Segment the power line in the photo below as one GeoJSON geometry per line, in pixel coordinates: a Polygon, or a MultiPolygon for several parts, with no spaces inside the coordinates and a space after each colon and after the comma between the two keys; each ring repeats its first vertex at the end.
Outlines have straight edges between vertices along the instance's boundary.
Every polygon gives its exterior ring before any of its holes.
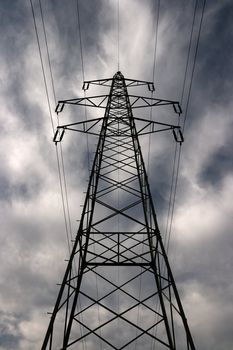
{"type": "MultiPolygon", "coordinates": [[[[177,184],[178,180],[179,166],[179,162],[177,162],[178,143],[176,143],[174,156],[172,170],[172,178],[169,199],[169,204],[167,218],[165,234],[165,239],[166,243],[165,246],[167,246],[167,252],[168,250],[171,232],[170,230],[172,223],[172,208],[174,208],[174,204],[176,195],[176,185],[174,188],[174,184],[177,184]]],[[[184,93],[186,84],[188,67],[189,65],[191,48],[192,44],[193,36],[194,25],[196,16],[198,1],[199,0],[196,0],[194,10],[191,28],[190,36],[189,41],[188,52],[186,61],[185,70],[182,88],[181,99],[181,106],[183,102],[184,93]]],[[[181,146],[179,149],[179,153],[180,153],[181,149],[181,146]]],[[[180,154],[179,154],[178,159],[180,159],[180,154]]],[[[180,120],[179,118],[179,124],[177,125],[180,125],[180,120]]]]}
{"type": "Polygon", "coordinates": [[[82,75],[83,81],[85,80],[84,71],[84,67],[83,50],[82,39],[81,28],[80,17],[79,4],[79,0],[77,0],[76,4],[77,4],[76,8],[77,14],[77,18],[78,32],[79,36],[78,34],[80,49],[81,63],[82,71],[82,75]]]}
{"type": "MultiPolygon", "coordinates": [[[[165,243],[166,253],[169,249],[172,227],[173,220],[174,214],[175,204],[177,189],[179,173],[181,153],[181,145],[176,143],[172,171],[172,178],[170,191],[169,202],[165,235],[165,243]],[[168,221],[170,217],[170,222],[168,221]]],[[[190,59],[190,54],[193,37],[194,24],[196,16],[198,0],[196,0],[193,17],[189,42],[189,45],[187,57],[185,69],[184,78],[181,96],[181,105],[183,100],[187,77],[187,72],[190,59]]],[[[194,71],[196,59],[196,55],[195,54],[193,66],[193,71],[194,71]]],[[[197,49],[200,35],[198,35],[196,51],[197,53],[197,49]]],[[[192,83],[192,78],[191,80],[189,90],[190,92],[192,83]]],[[[203,5],[202,14],[203,19],[204,7],[203,5]]],[[[202,22],[201,18],[200,27],[202,22]]],[[[180,118],[179,120],[179,126],[180,124],[180,118]]],[[[200,28],[199,29],[199,34],[200,34],[200,28]]],[[[158,304],[156,310],[158,309],[158,304]]],[[[187,105],[186,110],[187,112],[187,105]]]]}
{"type": "Polygon", "coordinates": [[[187,114],[189,106],[190,99],[192,86],[194,74],[196,63],[197,56],[199,45],[200,37],[202,26],[205,9],[206,4],[206,0],[204,0],[202,9],[201,16],[198,33],[197,42],[194,57],[194,62],[191,74],[191,79],[188,94],[187,102],[185,111],[185,115],[184,119],[183,128],[182,127],[183,132],[184,132],[187,116],[187,114]]]}
{"type": "Polygon", "coordinates": [[[190,57],[191,47],[193,36],[194,26],[196,15],[197,10],[198,0],[195,1],[195,6],[194,11],[192,23],[190,36],[189,43],[187,58],[186,63],[184,77],[182,90],[181,97],[181,105],[183,104],[184,90],[185,90],[187,74],[189,62],[190,57]]]}
{"type": "MultiPolygon", "coordinates": [[[[64,162],[64,159],[62,145],[60,142],[60,148],[61,168],[60,166],[59,155],[57,151],[57,159],[59,170],[60,181],[61,195],[63,199],[64,197],[63,193],[62,176],[63,178],[64,186],[64,190],[66,206],[66,210],[64,208],[64,214],[66,217],[66,211],[67,211],[68,220],[69,226],[70,240],[72,240],[72,233],[71,222],[69,204],[68,199],[68,195],[66,178],[64,162]]],[[[40,9],[42,21],[44,35],[45,39],[46,49],[48,60],[50,74],[51,80],[54,99],[54,107],[56,107],[57,102],[57,98],[56,96],[54,80],[52,70],[51,62],[48,43],[44,18],[42,5],[41,4],[41,0],[39,0],[40,9]]],[[[57,117],[58,126],[59,124],[59,118],[57,117]]]]}
{"type": "MultiPolygon", "coordinates": [[[[44,66],[41,49],[38,31],[36,21],[34,8],[32,0],[30,0],[31,7],[34,25],[36,36],[39,54],[43,78],[46,94],[47,102],[49,111],[50,119],[53,133],[54,135],[55,129],[52,114],[51,105],[48,90],[47,80],[46,78],[44,66]]],[[[62,187],[62,180],[60,166],[58,153],[57,146],[56,149],[56,154],[58,169],[59,181],[61,193],[62,201],[62,205],[64,218],[66,235],[68,248],[68,249],[70,253],[70,241],[68,231],[68,226],[67,222],[65,209],[64,198],[62,187]]]]}
{"type": "Polygon", "coordinates": [[[160,17],[160,0],[157,0],[157,8],[156,25],[155,36],[154,53],[153,68],[152,73],[153,79],[153,83],[155,79],[155,74],[156,70],[155,72],[156,65],[157,51],[158,35],[159,15],[160,17]]]}
{"type": "MultiPolygon", "coordinates": [[[[169,246],[171,233],[174,214],[176,194],[177,190],[178,178],[180,165],[181,151],[181,146],[180,144],[179,150],[177,151],[178,146],[176,143],[175,158],[176,160],[177,154],[177,153],[178,152],[178,158],[177,163],[176,174],[175,171],[175,161],[174,162],[173,171],[173,175],[174,175],[175,172],[175,177],[174,184],[173,199],[172,203],[170,207],[171,213],[171,217],[168,231],[167,248],[167,252],[169,248],[169,246]]],[[[201,30],[203,21],[204,14],[205,10],[206,0],[204,0],[203,3],[200,22],[199,26],[198,33],[197,41],[195,51],[193,65],[191,74],[191,78],[188,92],[188,96],[186,104],[184,120],[182,130],[184,134],[185,122],[186,124],[187,115],[190,99],[193,80],[198,50],[200,39],[201,30]]],[[[189,46],[185,72],[183,85],[181,98],[183,100],[185,85],[186,85],[187,69],[190,57],[190,51],[193,34],[194,23],[196,15],[198,1],[196,1],[194,12],[191,32],[189,46]]],[[[167,227],[168,229],[168,224],[167,227]]]]}
{"type": "Polygon", "coordinates": [[[71,253],[70,240],[69,236],[68,235],[68,225],[67,220],[65,207],[64,200],[64,196],[62,182],[62,177],[60,164],[58,150],[57,146],[54,148],[56,149],[56,153],[58,169],[59,179],[60,189],[62,201],[63,212],[65,224],[65,228],[67,237],[67,241],[69,254],[71,253]]]}
{"type": "Polygon", "coordinates": [[[60,142],[60,149],[61,161],[62,171],[64,183],[64,188],[66,203],[68,219],[70,235],[71,241],[73,238],[71,224],[70,210],[69,207],[68,192],[67,188],[66,173],[65,169],[64,160],[62,144],[60,142]]]}
{"type": "Polygon", "coordinates": [[[40,11],[41,15],[43,30],[44,35],[45,39],[46,49],[48,59],[50,75],[51,79],[53,94],[54,100],[54,104],[56,108],[56,106],[57,100],[55,90],[54,81],[52,72],[50,56],[48,45],[47,36],[45,25],[44,19],[43,10],[41,2],[41,0],[39,0],[40,11]]]}
{"type": "MultiPolygon", "coordinates": [[[[56,144],[56,154],[58,170],[60,189],[62,201],[62,205],[64,218],[66,235],[69,254],[71,253],[70,241],[72,240],[72,234],[70,214],[68,198],[68,195],[66,177],[63,153],[62,146],[60,143],[60,159],[59,156],[58,149],[56,144]],[[65,206],[65,201],[66,203],[66,209],[65,206]],[[69,231],[68,228],[68,223],[69,225],[69,231]],[[64,182],[64,187],[62,186],[64,182]],[[68,220],[67,218],[68,215],[68,220]],[[70,238],[69,236],[70,233],[70,238]]],[[[48,43],[44,18],[42,5],[41,4],[41,0],[39,0],[40,10],[41,16],[44,35],[49,66],[49,68],[52,85],[53,94],[55,106],[57,101],[56,96],[55,87],[52,70],[48,43]]],[[[32,1],[31,2],[33,16],[37,37],[38,46],[40,54],[41,62],[41,66],[44,67],[41,53],[40,44],[37,27],[36,24],[34,11],[32,1]]],[[[48,93],[47,93],[47,97],[50,114],[52,121],[51,105],[48,93]]],[[[48,92],[47,82],[44,69],[42,69],[43,73],[46,90],[48,92]]],[[[83,350],[85,345],[85,340],[82,340],[83,350]]],[[[74,267],[75,275],[77,274],[75,265],[74,267]]],[[[57,116],[57,121],[59,126],[59,120],[57,116]]],[[[53,130],[54,134],[54,125],[52,122],[53,130]]],[[[82,333],[81,325],[80,327],[80,332],[82,333]]]]}
{"type": "MultiPolygon", "coordinates": [[[[157,58],[158,35],[159,20],[160,12],[160,0],[157,0],[157,5],[155,0],[155,3],[154,1],[155,7],[155,16],[154,20],[155,24],[155,28],[154,47],[153,61],[152,72],[152,77],[154,85],[155,83],[155,78],[157,58]],[[156,9],[156,4],[157,6],[157,12],[156,9]]],[[[147,165],[147,172],[149,178],[150,164],[151,142],[151,134],[149,134],[148,156],[147,165]]],[[[141,292],[141,288],[142,282],[141,284],[142,275],[140,275],[140,280],[139,299],[140,299],[141,292]]],[[[150,120],[152,120],[153,112],[153,107],[151,107],[150,112],[150,120]]],[[[152,338],[151,343],[151,349],[155,348],[155,343],[152,338]]],[[[151,94],[151,98],[153,98],[154,91],[152,91],[151,94]]],[[[155,307],[156,311],[158,308],[158,301],[155,307]]],[[[156,333],[157,329],[157,327],[155,327],[154,334],[156,333]]],[[[151,220],[151,211],[150,213],[150,222],[151,220]]],[[[143,238],[144,240],[144,235],[143,238]]],[[[139,319],[139,314],[138,317],[139,319]]],[[[156,320],[156,315],[155,318],[156,320]]]]}
{"type": "MultiPolygon", "coordinates": [[[[65,169],[64,162],[63,151],[61,143],[60,144],[60,155],[61,161],[59,158],[59,153],[56,144],[56,155],[58,168],[60,188],[61,196],[62,200],[63,212],[67,234],[68,235],[70,236],[68,242],[68,249],[70,254],[70,241],[73,239],[72,234],[70,214],[68,198],[66,179],[65,169]],[[69,228],[68,230],[68,226],[69,224],[69,228]]],[[[45,23],[42,4],[41,5],[41,0],[39,0],[40,13],[41,15],[43,31],[45,40],[46,50],[48,60],[50,76],[52,85],[52,88],[54,100],[54,107],[56,107],[57,101],[55,89],[54,77],[53,76],[50,56],[48,43],[45,23]]],[[[58,126],[59,124],[59,118],[57,117],[58,126]]]]}
{"type": "Polygon", "coordinates": [[[31,7],[33,19],[36,36],[38,48],[40,59],[41,66],[43,78],[46,94],[47,101],[48,105],[50,118],[53,132],[54,135],[55,129],[54,124],[52,116],[51,106],[49,96],[47,83],[46,79],[44,66],[43,62],[42,55],[39,38],[38,32],[35,15],[34,9],[33,5],[32,0],[30,0],[31,7]]]}
{"type": "Polygon", "coordinates": [[[174,173],[172,183],[174,186],[173,194],[173,198],[172,203],[170,207],[171,215],[170,224],[167,223],[166,232],[166,250],[168,253],[170,241],[171,236],[172,226],[174,214],[175,203],[177,190],[178,178],[180,165],[181,149],[181,144],[178,145],[176,142],[176,145],[173,169],[174,173]],[[176,163],[177,155],[178,153],[178,159],[176,163]],[[176,165],[177,162],[177,167],[176,165]]]}
{"type": "MultiPolygon", "coordinates": [[[[157,52],[158,34],[159,19],[160,11],[160,0],[157,0],[157,4],[156,19],[155,34],[154,49],[153,62],[152,73],[152,77],[154,84],[155,82],[155,75],[156,69],[155,71],[156,65],[157,52]]],[[[150,161],[151,143],[151,134],[149,134],[149,139],[148,152],[147,171],[148,177],[149,175],[149,167],[150,161]]],[[[153,107],[151,107],[150,112],[150,120],[152,120],[152,117],[153,107]]],[[[153,98],[153,94],[154,92],[152,90],[151,94],[151,98],[153,98]]]]}
{"type": "MultiPolygon", "coordinates": [[[[82,33],[81,28],[80,13],[79,4],[79,0],[77,0],[76,5],[77,22],[78,30],[78,35],[80,50],[81,66],[83,82],[85,81],[84,64],[83,46],[82,41],[82,33]]],[[[88,170],[90,174],[90,158],[89,141],[88,134],[86,134],[86,142],[87,152],[88,170]]],[[[84,110],[85,120],[87,120],[87,110],[86,106],[84,106],[84,110]]],[[[86,93],[84,89],[84,96],[86,99],[86,93]]]]}

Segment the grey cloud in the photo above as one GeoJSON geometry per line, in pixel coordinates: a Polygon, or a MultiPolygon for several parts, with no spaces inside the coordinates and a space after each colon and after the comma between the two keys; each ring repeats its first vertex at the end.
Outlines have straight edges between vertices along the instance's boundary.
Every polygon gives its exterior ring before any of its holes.
{"type": "Polygon", "coordinates": [[[4,175],[0,176],[0,197],[1,201],[7,201],[11,202],[15,200],[19,199],[27,201],[33,199],[39,194],[43,187],[43,180],[39,177],[35,176],[32,172],[31,176],[25,177],[25,181],[10,181],[7,175],[3,176],[4,175]]]}
{"type": "Polygon", "coordinates": [[[217,188],[220,186],[225,177],[231,174],[232,174],[233,168],[232,150],[233,144],[232,140],[231,138],[228,142],[226,141],[224,145],[215,150],[215,151],[210,157],[201,172],[199,176],[200,176],[200,180],[204,185],[209,183],[213,186],[218,186],[217,188]]]}
{"type": "Polygon", "coordinates": [[[21,319],[20,315],[4,312],[0,311],[0,320],[1,318],[0,327],[0,344],[1,348],[8,349],[18,349],[19,345],[19,343],[22,337],[18,326],[21,319]]]}

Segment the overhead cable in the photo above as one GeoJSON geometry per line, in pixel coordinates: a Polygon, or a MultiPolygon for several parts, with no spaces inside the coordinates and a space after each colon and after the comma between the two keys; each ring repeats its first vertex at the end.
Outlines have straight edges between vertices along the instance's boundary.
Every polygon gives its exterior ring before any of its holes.
{"type": "MultiPolygon", "coordinates": [[[[203,20],[205,10],[206,0],[204,0],[201,13],[201,17],[199,25],[198,34],[195,50],[194,58],[191,75],[190,83],[188,92],[188,96],[186,104],[184,120],[182,128],[183,134],[184,132],[185,126],[190,99],[193,80],[195,68],[196,63],[201,31],[203,20]]],[[[169,226],[168,230],[167,249],[168,252],[169,246],[171,233],[174,214],[175,202],[177,189],[179,170],[180,166],[181,150],[181,146],[180,146],[178,151],[178,155],[177,166],[174,183],[173,199],[171,207],[171,217],[169,226]]],[[[196,1],[193,18],[191,34],[186,65],[183,85],[181,98],[183,100],[186,81],[188,62],[190,58],[190,50],[193,33],[194,21],[196,16],[197,6],[198,1],[196,1]]],[[[176,143],[176,152],[177,154],[177,150],[178,146],[176,143]]],[[[175,173],[175,169],[173,166],[173,170],[175,173]]],[[[175,153],[175,158],[177,155],[175,153]]]]}
{"type": "MultiPolygon", "coordinates": [[[[43,78],[46,93],[47,103],[49,111],[50,118],[53,134],[54,134],[55,129],[52,114],[51,105],[48,90],[47,80],[46,79],[44,65],[42,57],[40,42],[38,32],[35,15],[34,8],[32,0],[30,0],[31,7],[32,13],[37,42],[39,55],[40,59],[41,67],[43,78]]],[[[70,242],[68,232],[68,227],[65,212],[64,198],[62,193],[63,215],[64,213],[65,227],[66,235],[68,248],[70,252],[70,242]]],[[[60,168],[58,158],[57,148],[56,152],[58,164],[59,182],[60,182],[61,194],[62,192],[62,186],[60,168]]]]}
{"type": "MultiPolygon", "coordinates": [[[[72,239],[72,232],[70,214],[68,198],[66,179],[63,152],[62,146],[61,142],[59,146],[60,148],[60,155],[61,161],[59,158],[59,153],[56,144],[56,154],[58,170],[60,187],[61,196],[62,200],[63,212],[65,224],[66,232],[67,236],[69,236],[68,241],[68,249],[70,254],[70,242],[72,239]]],[[[48,43],[45,23],[42,4],[41,5],[41,0],[39,0],[39,4],[41,17],[42,21],[43,32],[45,40],[46,50],[48,60],[50,76],[52,85],[52,88],[54,100],[54,107],[56,107],[57,101],[54,80],[52,69],[48,43]]],[[[57,116],[57,121],[59,126],[59,120],[57,116]]],[[[51,103],[50,105],[50,112],[51,110],[51,103]]]]}
{"type": "MultiPolygon", "coordinates": [[[[155,30],[154,49],[153,59],[152,74],[153,83],[155,83],[156,62],[157,54],[158,36],[159,17],[160,13],[160,0],[157,0],[157,11],[155,11],[156,15],[155,23],[156,21],[155,30]]],[[[149,134],[148,156],[147,165],[147,173],[149,177],[150,160],[151,144],[151,134],[149,134]]],[[[152,117],[153,107],[151,107],[150,112],[150,120],[152,120],[152,117]]],[[[154,92],[152,90],[151,94],[151,98],[153,98],[153,94],[154,92]]]]}
{"type": "MultiPolygon", "coordinates": [[[[85,81],[84,59],[83,50],[82,36],[81,23],[80,16],[79,1],[80,0],[77,0],[76,5],[77,22],[78,28],[78,35],[80,50],[81,66],[83,82],[85,81]]],[[[91,173],[90,164],[90,157],[89,144],[89,140],[88,133],[86,133],[86,140],[87,154],[88,170],[89,174],[91,173]]],[[[98,283],[97,276],[96,274],[96,293],[97,301],[99,298],[98,283]]],[[[99,303],[97,307],[98,309],[98,318],[99,326],[101,325],[100,318],[100,316],[99,303]]],[[[84,109],[85,119],[87,122],[87,108],[85,104],[84,109]]],[[[102,350],[102,340],[100,340],[100,350],[102,350]]],[[[84,343],[86,349],[87,348],[86,339],[84,339],[84,343]]],[[[84,89],[84,98],[86,98],[86,92],[84,89]]],[[[100,336],[101,338],[101,327],[99,330],[100,336]]],[[[81,308],[81,300],[80,302],[80,310],[81,308]]],[[[94,251],[95,249],[95,243],[94,245],[94,251]]],[[[81,316],[82,318],[82,313],[81,316]]],[[[81,331],[81,326],[80,329],[81,331]]]]}
{"type": "Polygon", "coordinates": [[[198,52],[200,37],[202,26],[204,15],[206,3],[206,0],[204,0],[202,9],[201,16],[198,33],[197,42],[195,50],[193,67],[192,70],[191,75],[191,79],[188,94],[187,102],[185,112],[185,116],[182,131],[183,129],[183,133],[184,132],[187,116],[187,114],[189,106],[190,99],[192,86],[195,69],[196,65],[196,61],[198,52]]]}
{"type": "MultiPolygon", "coordinates": [[[[79,0],[77,0],[76,5],[77,22],[78,30],[78,35],[80,50],[81,66],[83,83],[85,80],[84,61],[83,49],[82,38],[81,24],[80,17],[79,0]]],[[[89,141],[88,134],[86,134],[86,142],[87,152],[88,170],[90,174],[90,156],[89,145],[89,141]]],[[[87,109],[85,104],[84,109],[85,119],[87,122],[87,109]]],[[[86,92],[84,89],[84,98],[86,98],[86,92]]]]}
{"type": "MultiPolygon", "coordinates": [[[[154,9],[155,16],[154,19],[155,24],[154,39],[154,51],[153,56],[152,75],[152,80],[155,86],[155,81],[157,61],[157,57],[158,37],[159,20],[160,12],[160,0],[158,0],[153,3],[155,4],[154,9]]],[[[149,134],[148,154],[147,165],[147,174],[149,178],[150,167],[150,163],[151,143],[151,134],[149,134]]],[[[141,278],[142,280],[142,275],[140,275],[140,279],[139,296],[140,298],[142,285],[141,278]]],[[[153,112],[153,108],[151,105],[150,114],[150,121],[152,120],[153,112]]],[[[153,339],[151,341],[151,349],[155,348],[155,343],[153,339]]],[[[158,308],[158,299],[155,307],[156,311],[158,308]]],[[[151,98],[153,98],[154,92],[153,90],[151,93],[151,98]]],[[[155,327],[154,334],[157,332],[157,327],[155,327]]],[[[150,223],[152,218],[151,215],[152,214],[150,211],[150,223]]],[[[138,318],[139,320],[139,316],[138,314],[138,318]]],[[[156,320],[157,316],[155,316],[156,320]]],[[[144,235],[143,238],[144,240],[144,235]]]]}

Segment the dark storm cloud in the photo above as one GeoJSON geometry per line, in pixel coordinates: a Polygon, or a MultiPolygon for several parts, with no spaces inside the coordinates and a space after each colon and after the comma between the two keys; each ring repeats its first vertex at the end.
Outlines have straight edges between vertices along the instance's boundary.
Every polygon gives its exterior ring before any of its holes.
{"type": "MultiPolygon", "coordinates": [[[[228,282],[231,277],[231,263],[233,256],[232,244],[233,240],[231,230],[228,224],[222,227],[222,232],[215,233],[211,236],[211,240],[202,234],[202,241],[191,242],[193,243],[189,245],[176,244],[181,254],[173,256],[176,273],[178,275],[177,282],[182,283],[195,280],[199,283],[205,285],[206,288],[214,288],[217,293],[221,293],[230,292],[230,290],[227,291],[228,282]],[[222,255],[222,249],[226,253],[222,255]],[[221,250],[220,250],[220,240],[221,242],[221,250]]],[[[225,298],[232,298],[229,293],[225,298]]],[[[177,251],[175,247],[173,251],[177,251]]],[[[189,230],[187,228],[187,235],[189,230]]]]}
{"type": "Polygon", "coordinates": [[[0,314],[0,345],[3,349],[3,347],[7,349],[18,349],[19,345],[19,342],[22,337],[20,334],[19,326],[19,322],[22,318],[18,315],[1,311],[0,314]]]}
{"type": "MultiPolygon", "coordinates": [[[[149,172],[151,180],[153,177],[153,180],[150,185],[153,198],[158,217],[166,216],[168,207],[167,205],[169,197],[170,190],[170,186],[172,179],[172,170],[171,166],[173,162],[171,150],[168,149],[163,151],[166,156],[162,156],[158,158],[153,160],[154,162],[154,166],[150,168],[149,172]]],[[[168,134],[167,136],[169,144],[169,139],[173,136],[168,134]]],[[[172,147],[176,147],[174,142],[172,147]]]]}
{"type": "Polygon", "coordinates": [[[201,35],[186,126],[185,142],[183,148],[180,174],[178,186],[177,207],[180,207],[180,213],[183,217],[182,238],[187,244],[182,244],[176,236],[179,226],[173,232],[170,254],[169,254],[177,283],[193,333],[197,348],[210,349],[217,347],[221,349],[229,349],[233,341],[229,323],[231,313],[226,305],[232,305],[232,287],[231,278],[233,242],[232,237],[230,201],[225,192],[232,193],[232,182],[227,180],[232,177],[232,150],[231,114],[232,48],[232,24],[231,20],[232,6],[231,2],[226,2],[223,6],[207,2],[206,10],[201,35]],[[187,149],[190,159],[187,163],[187,149]],[[194,193],[189,192],[191,187],[194,193]]]}
{"type": "MultiPolygon", "coordinates": [[[[33,130],[37,129],[39,133],[43,127],[43,123],[41,122],[42,112],[39,106],[35,103],[33,103],[34,91],[29,91],[26,82],[34,79],[34,76],[30,74],[29,68],[31,64],[31,60],[39,57],[37,51],[32,55],[35,57],[30,57],[30,49],[35,35],[32,21],[25,20],[29,14],[30,7],[16,1],[14,4],[14,11],[12,11],[6,3],[2,5],[2,20],[0,24],[1,32],[4,33],[1,40],[4,48],[1,53],[2,64],[4,69],[8,67],[1,89],[1,97],[5,102],[9,110],[12,114],[17,113],[17,118],[23,128],[33,131],[33,130]],[[27,98],[27,94],[31,96],[32,103],[28,105],[27,98]]],[[[43,83],[42,77],[40,76],[40,83],[43,83]]],[[[7,115],[3,116],[7,119],[7,115]]]]}
{"type": "Polygon", "coordinates": [[[9,201],[11,202],[16,199],[19,198],[23,200],[29,200],[35,198],[43,187],[42,185],[43,181],[41,178],[35,178],[37,177],[33,174],[30,178],[25,178],[25,182],[23,182],[17,181],[16,183],[9,181],[9,179],[7,175],[5,176],[1,175],[0,178],[0,200],[3,201],[9,201]]]}
{"type": "MultiPolygon", "coordinates": [[[[7,87],[4,94],[6,96],[11,96],[11,100],[9,106],[9,110],[13,115],[15,111],[17,111],[18,119],[20,122],[22,127],[27,130],[31,131],[37,130],[38,134],[43,132],[43,124],[41,120],[43,116],[42,111],[39,105],[34,104],[28,105],[25,99],[25,84],[24,80],[27,73],[27,69],[22,67],[25,65],[25,62],[23,62],[19,74],[13,72],[13,73],[8,76],[8,80],[7,87]]],[[[32,98],[33,100],[33,91],[31,93],[32,98]]]]}
{"type": "MultiPolygon", "coordinates": [[[[88,74],[93,63],[93,57],[98,60],[97,56],[100,49],[99,39],[105,28],[106,22],[106,17],[103,22],[102,13],[103,1],[91,1],[91,7],[89,2],[80,2],[79,6],[81,30],[82,42],[82,53],[80,45],[78,21],[77,5],[76,1],[70,2],[65,11],[64,10],[62,1],[54,3],[43,3],[44,17],[49,29],[47,35],[49,46],[54,46],[54,50],[50,53],[53,65],[54,73],[54,80],[56,84],[57,99],[66,98],[73,94],[72,85],[80,90],[82,85],[81,54],[82,54],[86,79],[94,78],[88,74]],[[52,28],[49,27],[52,20],[52,28]]],[[[111,26],[109,21],[108,27],[111,26]]]]}
{"type": "MultiPolygon", "coordinates": [[[[171,261],[174,267],[174,272],[178,288],[189,320],[192,325],[192,329],[197,348],[210,349],[215,348],[216,336],[219,349],[228,349],[229,345],[233,342],[233,337],[230,329],[229,320],[231,317],[231,311],[227,305],[232,305],[232,290],[231,283],[233,250],[232,249],[233,242],[232,233],[229,225],[223,225],[221,232],[215,233],[210,238],[205,236],[203,232],[201,241],[193,242],[189,245],[177,244],[174,249],[175,255],[171,256],[171,261]],[[198,306],[194,312],[195,305],[198,306]]],[[[189,231],[187,227],[187,236],[189,231]]]]}
{"type": "MultiPolygon", "coordinates": [[[[191,93],[191,98],[188,112],[187,125],[191,127],[193,123],[194,125],[199,119],[203,119],[204,115],[210,107],[221,106],[228,108],[231,95],[231,78],[233,71],[231,59],[233,49],[231,44],[233,40],[233,25],[231,19],[233,10],[231,1],[227,1],[223,4],[207,2],[204,17],[201,33],[201,38],[198,49],[193,82],[191,93]]],[[[197,40],[197,32],[199,23],[195,23],[194,39],[197,40]]],[[[195,45],[191,49],[192,55],[194,55],[195,45]]],[[[210,122],[210,124],[210,129],[215,127],[210,122]]],[[[191,74],[191,67],[189,67],[188,73],[191,74]]],[[[221,117],[224,119],[224,115],[221,117]]]]}
{"type": "Polygon", "coordinates": [[[210,157],[206,163],[200,174],[200,181],[205,185],[210,183],[213,186],[217,186],[221,185],[226,176],[231,175],[233,170],[233,156],[232,158],[233,141],[231,137],[225,140],[225,144],[216,149],[214,153],[210,157]]]}
{"type": "MultiPolygon", "coordinates": [[[[232,126],[231,109],[230,103],[231,99],[232,64],[231,59],[233,49],[231,44],[233,40],[233,27],[231,19],[233,10],[231,2],[228,1],[223,4],[213,4],[207,2],[206,9],[198,52],[191,95],[191,101],[187,117],[187,124],[191,133],[196,133],[197,137],[202,130],[197,131],[196,127],[197,123],[204,121],[206,113],[211,113],[209,120],[209,134],[214,134],[219,125],[216,122],[216,115],[218,112],[220,124],[228,123],[230,131],[232,126]]],[[[232,173],[232,156],[231,152],[232,144],[232,133],[224,136],[224,141],[221,135],[216,136],[215,145],[209,155],[208,159],[203,163],[198,176],[201,186],[209,184],[213,186],[221,184],[225,177],[232,173]]],[[[206,139],[206,145],[208,145],[208,139],[206,139]]]]}
{"type": "Polygon", "coordinates": [[[229,89],[231,80],[231,76],[233,72],[232,61],[231,59],[233,50],[232,46],[233,36],[233,29],[232,18],[233,10],[231,2],[228,1],[219,7],[212,18],[207,14],[212,12],[212,4],[207,3],[206,14],[206,23],[203,24],[203,34],[200,46],[198,60],[196,85],[197,89],[200,89],[204,94],[202,99],[206,98],[206,94],[208,94],[209,103],[222,104],[229,102],[230,93],[229,89]]]}

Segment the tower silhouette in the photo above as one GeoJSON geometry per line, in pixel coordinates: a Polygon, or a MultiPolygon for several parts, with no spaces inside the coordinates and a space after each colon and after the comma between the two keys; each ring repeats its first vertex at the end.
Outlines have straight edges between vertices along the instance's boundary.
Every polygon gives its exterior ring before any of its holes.
{"type": "Polygon", "coordinates": [[[60,113],[66,104],[81,105],[105,109],[104,117],[58,126],[54,139],[56,143],[61,141],[66,130],[70,130],[97,135],[98,141],[91,171],[80,222],[71,253],[42,347],[42,349],[81,349],[85,350],[94,349],[159,349],[180,349],[194,350],[195,348],[175,283],[159,229],[138,136],[167,130],[171,130],[177,142],[183,142],[183,137],[179,126],[133,117],[132,109],[153,106],[171,105],[177,114],[181,113],[179,102],[127,94],[130,87],[147,86],[150,92],[154,91],[154,83],[130,79],[125,79],[121,72],[117,72],[112,78],[84,82],[83,89],[87,90],[91,84],[110,87],[110,94],[59,101],[55,112],[60,113]],[[95,131],[97,126],[101,126],[100,132],[95,131]]]}

